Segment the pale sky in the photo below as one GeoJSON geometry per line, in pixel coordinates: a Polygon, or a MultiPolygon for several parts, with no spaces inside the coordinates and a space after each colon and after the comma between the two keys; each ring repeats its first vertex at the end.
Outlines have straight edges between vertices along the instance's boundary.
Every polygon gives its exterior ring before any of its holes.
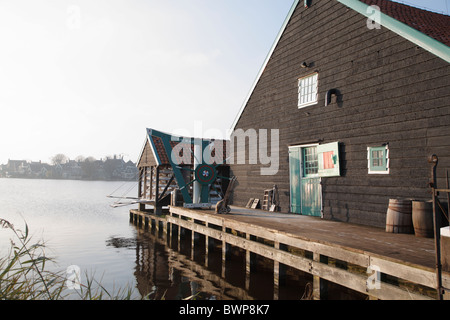
{"type": "MultiPolygon", "coordinates": [[[[80,155],[100,158],[114,154],[124,154],[126,159],[136,161],[144,142],[147,127],[169,132],[182,132],[209,137],[213,128],[225,136],[247,95],[294,0],[34,0],[0,0],[0,165],[11,159],[49,162],[53,154],[62,153],[73,159],[80,155]]],[[[408,0],[410,4],[424,5],[431,9],[448,13],[449,0],[408,0]]]]}

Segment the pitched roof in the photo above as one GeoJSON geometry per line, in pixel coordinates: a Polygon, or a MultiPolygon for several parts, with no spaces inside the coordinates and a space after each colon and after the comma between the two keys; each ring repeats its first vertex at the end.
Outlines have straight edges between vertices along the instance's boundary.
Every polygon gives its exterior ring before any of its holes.
{"type": "MultiPolygon", "coordinates": [[[[380,24],[387,28],[450,63],[450,39],[449,16],[436,13],[393,2],[389,0],[335,0],[369,18],[371,17],[367,10],[370,5],[377,5],[380,9],[382,17],[380,24]]],[[[294,0],[293,4],[272,46],[260,70],[231,127],[231,132],[233,132],[257,84],[288,24],[301,0],[294,0]]]]}
{"type": "MultiPolygon", "coordinates": [[[[190,142],[192,142],[195,138],[179,137],[175,137],[177,138],[169,142],[171,146],[174,150],[173,154],[174,158],[173,160],[176,164],[183,165],[194,165],[194,144],[190,142]]],[[[155,131],[148,128],[148,136],[147,138],[150,143],[153,152],[159,165],[166,165],[170,164],[169,157],[164,147],[162,139],[158,136],[151,134],[155,131]]],[[[219,144],[219,147],[211,149],[211,156],[215,157],[216,150],[220,150],[220,144],[223,152],[222,160],[223,159],[222,163],[224,163],[227,158],[229,142],[228,140],[203,139],[203,141],[207,141],[214,144],[219,144]]],[[[140,157],[142,157],[142,152],[140,157]]]]}
{"type": "MultiPolygon", "coordinates": [[[[174,152],[173,154],[176,158],[173,162],[180,164],[193,164],[193,145],[181,142],[170,141],[172,149],[178,146],[180,149],[180,153],[174,152]],[[190,150],[190,154],[185,154],[183,150],[190,150]]],[[[158,156],[160,165],[165,164],[170,164],[168,156],[166,152],[161,138],[155,136],[151,136],[152,142],[153,147],[154,145],[154,151],[158,156]]]]}
{"type": "Polygon", "coordinates": [[[381,12],[431,37],[440,42],[450,46],[450,16],[424,10],[388,0],[359,0],[368,5],[375,5],[379,7],[381,12]]]}
{"type": "Polygon", "coordinates": [[[380,10],[378,23],[384,27],[396,33],[407,40],[421,47],[448,62],[450,62],[450,48],[446,42],[449,36],[448,23],[448,16],[424,10],[387,0],[336,0],[359,13],[371,19],[373,18],[373,10],[369,10],[370,5],[377,5],[380,10]]]}

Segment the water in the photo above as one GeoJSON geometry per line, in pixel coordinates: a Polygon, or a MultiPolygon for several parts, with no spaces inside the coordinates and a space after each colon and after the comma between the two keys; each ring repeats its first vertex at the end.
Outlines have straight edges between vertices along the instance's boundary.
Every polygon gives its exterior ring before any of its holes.
{"type": "MultiPolygon", "coordinates": [[[[82,272],[82,283],[86,282],[86,274],[97,280],[110,292],[115,292],[119,289],[133,288],[132,298],[138,299],[147,296],[151,299],[179,300],[194,296],[198,300],[212,300],[273,299],[274,295],[273,280],[273,263],[258,256],[249,279],[245,274],[245,252],[233,247],[228,257],[224,276],[222,272],[222,254],[219,242],[209,250],[207,267],[205,261],[205,245],[204,236],[200,236],[193,258],[191,254],[191,238],[190,231],[186,230],[185,239],[178,245],[176,235],[170,243],[162,235],[140,229],[129,222],[129,210],[137,206],[114,208],[110,206],[114,200],[105,197],[119,187],[118,195],[125,190],[131,190],[128,196],[137,195],[137,183],[53,180],[0,179],[0,217],[9,221],[22,231],[26,222],[35,241],[42,240],[46,243],[46,254],[55,258],[56,264],[48,267],[52,270],[65,272],[70,265],[78,266],[82,272]]],[[[284,300],[292,299],[297,300],[302,299],[313,277],[287,267],[285,280],[279,290],[278,297],[284,300]]],[[[3,257],[8,250],[12,234],[9,229],[0,229],[0,253],[3,257]]],[[[77,295],[73,291],[66,289],[70,299],[76,299],[77,295]]]]}
{"type": "MultiPolygon", "coordinates": [[[[128,224],[128,207],[114,209],[110,207],[112,200],[105,196],[123,185],[120,190],[124,190],[136,183],[84,181],[54,180],[0,179],[0,217],[9,221],[18,229],[24,230],[27,222],[34,243],[41,240],[46,243],[46,255],[55,258],[56,264],[49,267],[53,270],[65,270],[72,265],[79,266],[83,274],[87,273],[97,279],[109,290],[134,285],[134,253],[126,248],[122,249],[109,246],[107,240],[115,237],[136,238],[136,229],[128,224]]],[[[9,229],[0,229],[0,252],[3,256],[9,249],[9,239],[14,236],[9,229]]],[[[134,195],[138,192],[132,191],[134,195]]]]}

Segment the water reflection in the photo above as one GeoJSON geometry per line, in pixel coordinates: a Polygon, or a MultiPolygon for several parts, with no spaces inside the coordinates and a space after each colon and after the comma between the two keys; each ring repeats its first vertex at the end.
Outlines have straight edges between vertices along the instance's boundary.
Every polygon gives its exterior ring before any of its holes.
{"type": "MultiPolygon", "coordinates": [[[[134,274],[136,281],[136,288],[141,296],[157,300],[161,299],[170,300],[192,299],[201,300],[270,300],[274,298],[273,274],[273,261],[259,257],[255,257],[250,274],[246,274],[245,251],[231,246],[227,254],[226,268],[222,264],[222,253],[221,242],[210,238],[208,256],[205,255],[205,236],[196,234],[195,250],[192,250],[191,235],[189,230],[182,229],[183,234],[178,244],[177,228],[173,229],[172,237],[168,238],[160,232],[151,231],[136,227],[136,238],[110,237],[107,241],[107,246],[135,250],[135,267],[134,274]]],[[[299,271],[283,266],[284,276],[280,287],[277,291],[277,298],[285,300],[291,299],[300,300],[305,294],[312,281],[312,277],[299,271]]]]}
{"type": "MultiPolygon", "coordinates": [[[[182,241],[180,245],[181,253],[169,247],[170,243],[153,232],[137,229],[137,233],[134,246],[134,239],[110,238],[107,244],[120,248],[134,248],[136,253],[135,268],[136,286],[141,296],[146,296],[150,299],[180,300],[189,298],[203,300],[231,300],[254,299],[245,290],[227,282],[216,272],[220,267],[220,261],[221,257],[219,252],[209,252],[209,263],[210,269],[199,263],[205,256],[197,253],[192,261],[185,253],[190,252],[190,241],[182,241]]],[[[172,247],[178,249],[178,244],[176,239],[172,243],[172,247]]]]}

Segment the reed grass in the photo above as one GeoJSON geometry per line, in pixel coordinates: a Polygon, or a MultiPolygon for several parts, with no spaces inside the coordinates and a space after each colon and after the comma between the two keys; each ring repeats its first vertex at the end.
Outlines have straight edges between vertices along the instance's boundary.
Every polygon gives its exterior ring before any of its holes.
{"type": "Polygon", "coordinates": [[[65,300],[69,299],[92,300],[130,300],[134,291],[130,288],[119,289],[114,292],[108,291],[102,284],[93,277],[86,274],[85,279],[85,283],[80,283],[80,289],[67,291],[67,280],[66,272],[58,271],[48,271],[48,264],[55,261],[46,255],[45,250],[46,247],[44,241],[33,242],[29,232],[29,226],[25,223],[25,230],[16,229],[9,221],[0,218],[0,228],[12,230],[13,236],[10,242],[10,247],[6,256],[0,258],[0,300],[65,300]]]}

